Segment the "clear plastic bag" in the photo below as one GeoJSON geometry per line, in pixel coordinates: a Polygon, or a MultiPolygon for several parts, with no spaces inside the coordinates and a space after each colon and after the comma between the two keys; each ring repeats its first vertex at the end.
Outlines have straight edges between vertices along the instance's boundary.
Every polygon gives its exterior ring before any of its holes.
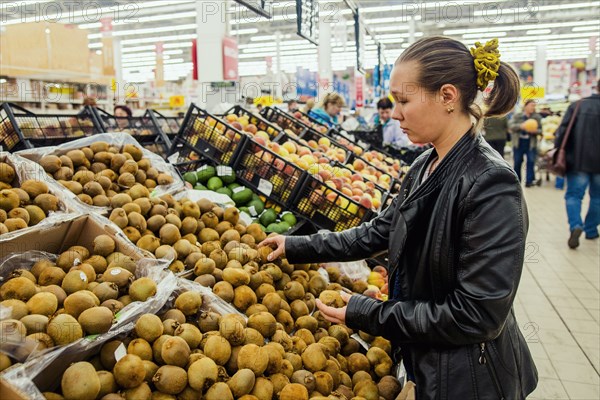
{"type": "Polygon", "coordinates": [[[8,240],[15,237],[45,226],[51,225],[63,219],[67,213],[72,213],[77,212],[72,199],[75,195],[65,189],[57,182],[49,177],[40,165],[23,157],[5,152],[0,152],[0,161],[9,165],[14,168],[17,178],[19,184],[27,180],[35,180],[44,182],[48,187],[50,193],[57,197],[58,201],[58,211],[48,213],[50,214],[36,225],[0,235],[0,241],[8,240]]]}
{"type": "MultiPolygon", "coordinates": [[[[157,186],[152,192],[151,196],[158,196],[168,193],[176,193],[184,188],[184,183],[174,167],[159,156],[143,148],[133,137],[128,134],[120,133],[105,133],[96,135],[65,143],[58,146],[52,146],[34,149],[21,150],[17,154],[27,159],[37,163],[43,156],[53,154],[63,154],[70,150],[77,149],[89,146],[93,143],[103,141],[120,148],[127,144],[132,144],[142,149],[143,157],[149,159],[153,167],[160,172],[167,173],[173,177],[174,182],[169,185],[157,186]]],[[[73,194],[70,198],[74,208],[81,213],[94,213],[106,215],[111,211],[108,207],[91,206],[83,203],[73,194]]],[[[52,181],[57,185],[62,186],[52,178],[47,176],[44,171],[45,178],[52,181]]],[[[68,190],[63,190],[70,193],[68,190]]]]}
{"type": "Polygon", "coordinates": [[[342,275],[344,275],[353,280],[367,280],[371,270],[365,260],[359,260],[361,261],[345,262],[334,262],[323,264],[324,267],[337,267],[342,275]]]}

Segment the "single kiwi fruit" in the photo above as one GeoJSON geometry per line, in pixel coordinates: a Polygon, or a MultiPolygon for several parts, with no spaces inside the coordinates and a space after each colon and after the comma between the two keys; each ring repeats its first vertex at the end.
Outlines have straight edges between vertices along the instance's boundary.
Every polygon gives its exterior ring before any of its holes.
{"type": "Polygon", "coordinates": [[[161,357],[163,361],[167,364],[182,367],[186,366],[188,358],[191,352],[190,347],[184,339],[180,337],[175,336],[167,338],[162,345],[161,352],[161,357]]]}
{"type": "Polygon", "coordinates": [[[50,336],[56,345],[65,345],[73,342],[83,337],[83,331],[81,326],[73,316],[66,314],[60,314],[54,317],[49,321],[46,333],[50,336]]]}
{"type": "Polygon", "coordinates": [[[27,228],[27,224],[23,219],[19,218],[7,218],[9,219],[5,220],[3,224],[8,232],[12,232],[18,230],[27,228]]]}
{"type": "Polygon", "coordinates": [[[141,358],[135,355],[127,354],[118,361],[116,363],[113,370],[113,374],[118,385],[126,389],[134,388],[142,384],[144,380],[146,372],[141,358]]]}
{"type": "Polygon", "coordinates": [[[114,316],[113,312],[107,307],[98,306],[87,309],[80,314],[78,321],[81,326],[87,334],[99,334],[107,332],[113,324],[114,316]]]}
{"type": "Polygon", "coordinates": [[[129,225],[135,228],[139,231],[141,232],[146,230],[147,228],[147,224],[146,220],[140,213],[134,212],[130,212],[127,216],[129,225]]]}
{"type": "Polygon", "coordinates": [[[104,370],[96,371],[100,382],[100,391],[97,398],[101,399],[106,395],[118,392],[118,387],[112,373],[104,370]]]}
{"type": "Polygon", "coordinates": [[[153,354],[151,345],[145,340],[141,338],[136,338],[129,343],[127,347],[127,353],[136,355],[144,360],[152,361],[153,354]]]}
{"type": "Polygon", "coordinates": [[[159,233],[160,235],[160,239],[163,244],[167,244],[172,245],[182,238],[179,230],[174,224],[167,223],[161,227],[159,233]]]}
{"type": "Polygon", "coordinates": [[[141,184],[137,183],[138,184],[135,184],[130,188],[128,192],[132,199],[135,200],[139,198],[146,198],[150,197],[150,193],[148,189],[149,188],[147,188],[141,184]]]}
{"type": "Polygon", "coordinates": [[[87,362],[77,362],[68,367],[63,374],[61,380],[61,388],[63,396],[68,400],[83,399],[87,399],[92,400],[96,398],[100,392],[101,388],[101,382],[93,365],[87,362]]]}
{"type": "Polygon", "coordinates": [[[4,300],[15,299],[25,301],[29,300],[32,296],[36,294],[37,290],[35,284],[29,279],[25,277],[17,277],[9,280],[4,283],[0,288],[0,297],[4,300]]]}
{"type": "Polygon", "coordinates": [[[84,262],[92,266],[97,274],[103,274],[106,269],[108,265],[106,260],[105,257],[97,255],[92,255],[91,257],[87,258],[84,262]]]}
{"type": "Polygon", "coordinates": [[[263,337],[267,338],[271,338],[276,330],[276,324],[277,322],[274,316],[268,312],[258,312],[258,313],[251,315],[248,320],[248,327],[255,329],[260,332],[263,337]]]}
{"type": "Polygon", "coordinates": [[[81,313],[87,309],[98,305],[96,303],[97,297],[93,293],[86,291],[81,291],[70,294],[66,297],[63,304],[65,312],[77,319],[81,313]]]}
{"type": "Polygon", "coordinates": [[[133,175],[137,172],[139,167],[138,167],[137,163],[133,160],[126,160],[123,164],[119,169],[119,174],[129,173],[133,175]]]}
{"type": "Polygon", "coordinates": [[[127,216],[125,212],[122,208],[114,208],[111,213],[109,217],[110,220],[114,223],[120,228],[123,229],[128,226],[128,220],[127,216]]]}
{"type": "Polygon", "coordinates": [[[171,365],[166,365],[159,368],[152,379],[153,384],[160,392],[175,395],[183,391],[187,385],[188,381],[186,369],[171,365]]]}
{"type": "Polygon", "coordinates": [[[258,377],[256,380],[255,385],[253,389],[250,394],[257,398],[259,400],[268,400],[273,398],[274,392],[273,385],[269,379],[262,377],[258,377]]]}
{"type": "Polygon", "coordinates": [[[89,195],[85,194],[81,193],[83,194],[76,195],[79,200],[85,204],[89,205],[93,205],[93,200],[89,195]]]}
{"type": "Polygon", "coordinates": [[[175,307],[181,311],[182,311],[184,315],[189,316],[197,314],[202,304],[202,296],[198,292],[188,291],[183,293],[178,296],[175,302],[175,307]]]}
{"type": "Polygon", "coordinates": [[[194,325],[189,323],[179,324],[173,320],[178,326],[176,328],[173,335],[183,338],[189,345],[190,349],[194,349],[198,347],[202,339],[202,335],[200,330],[194,325]]]}
{"type": "Polygon", "coordinates": [[[190,365],[188,369],[188,380],[189,386],[198,391],[204,392],[216,382],[218,378],[218,366],[213,360],[207,357],[203,357],[190,365]]]}
{"type": "Polygon", "coordinates": [[[11,314],[9,318],[19,320],[25,316],[29,313],[27,305],[25,302],[17,299],[7,299],[0,302],[0,306],[6,307],[11,309],[11,314]]]}
{"type": "Polygon", "coordinates": [[[255,375],[259,376],[263,374],[266,370],[269,362],[269,358],[267,350],[254,344],[247,344],[242,347],[239,352],[237,361],[239,370],[247,368],[253,371],[255,375]]]}
{"type": "Polygon", "coordinates": [[[41,292],[35,294],[28,300],[26,304],[30,314],[37,314],[47,316],[54,314],[58,308],[58,300],[54,294],[47,292],[41,292]]]}
{"type": "Polygon", "coordinates": [[[134,203],[138,205],[140,207],[140,211],[139,211],[142,215],[147,216],[148,213],[152,207],[152,205],[149,199],[147,198],[139,198],[134,200],[134,203]]]}
{"type": "Polygon", "coordinates": [[[16,176],[16,172],[12,166],[6,163],[2,162],[0,162],[0,182],[8,183],[9,184],[14,180],[16,176]]]}
{"type": "Polygon", "coordinates": [[[88,285],[88,278],[85,272],[77,270],[70,270],[65,276],[62,281],[61,286],[65,291],[68,295],[74,293],[78,291],[87,289],[88,285]]]}
{"type": "Polygon", "coordinates": [[[235,307],[242,311],[244,311],[250,306],[257,303],[257,298],[255,292],[249,287],[245,285],[234,288],[234,296],[233,303],[235,307]]]}
{"type": "Polygon", "coordinates": [[[20,199],[18,194],[13,191],[8,189],[0,190],[0,208],[7,212],[15,208],[19,207],[20,203],[20,199]]]}
{"type": "Polygon", "coordinates": [[[96,237],[93,242],[93,254],[106,257],[107,256],[115,251],[115,242],[109,235],[103,234],[96,237]]]}
{"type": "Polygon", "coordinates": [[[28,194],[23,189],[17,188],[13,188],[9,190],[11,190],[17,194],[20,200],[20,206],[22,207],[30,203],[30,198],[28,194]]]}
{"type": "Polygon", "coordinates": [[[229,283],[225,281],[219,281],[214,285],[213,289],[213,293],[219,297],[223,300],[228,303],[232,302],[235,294],[233,286],[229,283]]]}
{"type": "Polygon", "coordinates": [[[153,232],[157,233],[160,229],[166,222],[166,220],[164,216],[160,215],[154,215],[147,220],[147,228],[153,232]]]}
{"type": "Polygon", "coordinates": [[[45,315],[31,314],[33,315],[27,315],[21,318],[20,321],[25,327],[28,334],[41,333],[45,333],[46,332],[49,320],[49,317],[45,315]]]}
{"type": "Polygon", "coordinates": [[[106,300],[100,304],[101,306],[109,308],[115,315],[117,313],[124,308],[124,303],[123,305],[120,301],[113,299],[108,299],[110,300],[106,300]]]}
{"type": "Polygon", "coordinates": [[[131,242],[135,243],[141,238],[141,234],[140,231],[133,227],[129,226],[128,226],[123,229],[123,232],[131,242]]]}
{"type": "Polygon", "coordinates": [[[229,359],[231,355],[231,346],[228,340],[223,337],[219,335],[210,336],[204,345],[203,350],[205,355],[214,360],[216,364],[221,365],[225,365],[229,359]]]}
{"type": "Polygon", "coordinates": [[[157,286],[155,282],[150,278],[146,277],[142,277],[132,282],[129,288],[129,295],[133,301],[146,301],[150,297],[154,296],[157,292],[157,286]]]}
{"type": "Polygon", "coordinates": [[[154,342],[158,338],[163,334],[163,326],[162,322],[158,316],[151,314],[144,314],[136,321],[134,329],[137,336],[145,340],[150,343],[154,342]]]}
{"type": "Polygon", "coordinates": [[[102,275],[102,280],[105,282],[110,282],[114,283],[121,289],[125,288],[133,281],[134,277],[132,273],[126,269],[118,267],[109,267],[102,275]]]}

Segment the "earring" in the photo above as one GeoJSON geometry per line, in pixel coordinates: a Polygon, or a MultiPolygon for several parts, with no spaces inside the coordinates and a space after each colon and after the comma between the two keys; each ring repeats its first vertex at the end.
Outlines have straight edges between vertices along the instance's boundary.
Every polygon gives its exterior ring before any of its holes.
{"type": "Polygon", "coordinates": [[[447,109],[448,114],[452,114],[450,113],[454,112],[454,108],[451,104],[447,109]]]}

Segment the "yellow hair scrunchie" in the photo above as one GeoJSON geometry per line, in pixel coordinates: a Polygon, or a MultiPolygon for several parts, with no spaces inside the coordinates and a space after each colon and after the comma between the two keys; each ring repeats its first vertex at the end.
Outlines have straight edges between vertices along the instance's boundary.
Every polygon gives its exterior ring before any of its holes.
{"type": "Polygon", "coordinates": [[[475,47],[470,49],[471,55],[473,56],[475,68],[477,72],[477,85],[480,90],[483,91],[487,88],[489,82],[495,80],[498,75],[498,71],[500,66],[500,54],[498,48],[498,39],[494,38],[483,45],[479,42],[475,42],[475,47]]]}

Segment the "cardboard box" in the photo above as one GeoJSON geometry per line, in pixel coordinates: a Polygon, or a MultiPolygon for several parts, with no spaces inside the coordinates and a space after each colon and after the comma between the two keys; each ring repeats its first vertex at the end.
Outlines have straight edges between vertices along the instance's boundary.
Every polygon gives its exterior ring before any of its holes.
{"type": "Polygon", "coordinates": [[[28,397],[24,394],[21,393],[18,389],[13,387],[7,380],[0,378],[0,399],[7,400],[28,400],[28,397]]]}
{"type": "Polygon", "coordinates": [[[0,259],[11,253],[21,253],[26,251],[35,250],[58,254],[75,245],[80,245],[92,250],[94,239],[99,235],[104,234],[108,235],[115,240],[116,250],[130,257],[136,261],[148,255],[126,239],[116,226],[102,223],[100,218],[94,218],[88,215],[76,215],[70,214],[65,216],[64,220],[49,226],[31,230],[19,236],[6,240],[0,240],[0,259]]]}

